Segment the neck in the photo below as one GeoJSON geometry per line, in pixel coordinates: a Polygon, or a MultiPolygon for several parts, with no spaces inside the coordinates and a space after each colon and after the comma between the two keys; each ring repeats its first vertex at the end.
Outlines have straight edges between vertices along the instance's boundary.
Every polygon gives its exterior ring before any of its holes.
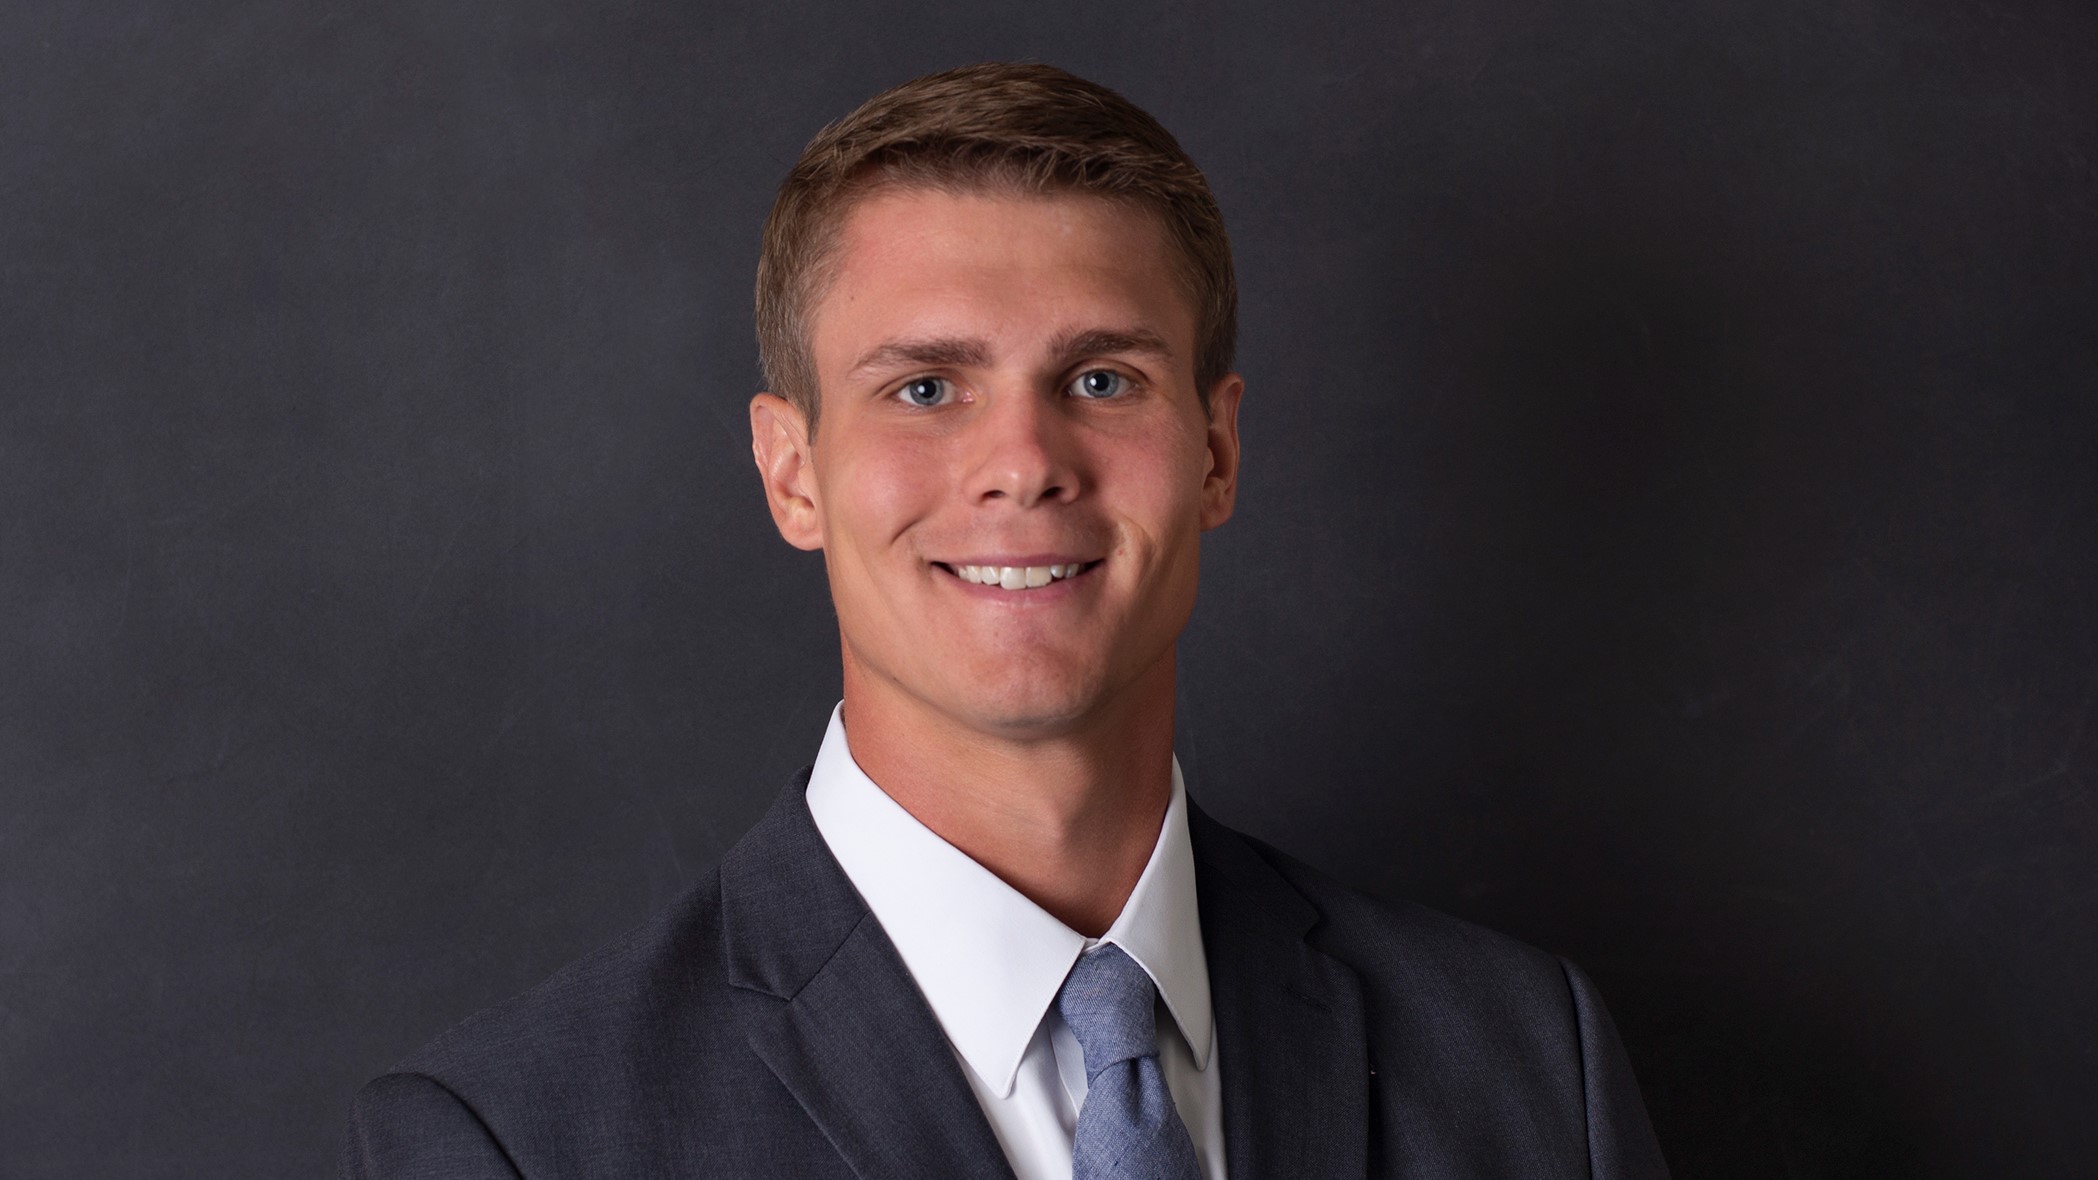
{"type": "Polygon", "coordinates": [[[1170,649],[1158,663],[1083,719],[1035,731],[989,734],[902,692],[846,658],[844,716],[853,759],[867,775],[917,820],[1071,928],[1092,938],[1104,933],[1120,913],[1155,847],[1170,796],[1175,663],[1170,649]]]}

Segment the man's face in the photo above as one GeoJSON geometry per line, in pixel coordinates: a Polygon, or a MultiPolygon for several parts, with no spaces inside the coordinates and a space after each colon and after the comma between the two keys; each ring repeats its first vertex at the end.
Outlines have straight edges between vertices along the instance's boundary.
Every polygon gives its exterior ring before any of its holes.
{"type": "Polygon", "coordinates": [[[901,189],[862,200],[843,223],[836,275],[811,315],[811,350],[821,388],[820,428],[812,441],[786,403],[762,397],[753,406],[754,433],[776,519],[790,543],[823,550],[844,646],[848,688],[899,694],[978,733],[1045,737],[1082,723],[1140,682],[1171,687],[1171,649],[1195,601],[1200,532],[1229,518],[1236,484],[1238,378],[1219,382],[1205,416],[1194,380],[1195,319],[1163,230],[1152,216],[1096,197],[964,194],[901,189]]]}

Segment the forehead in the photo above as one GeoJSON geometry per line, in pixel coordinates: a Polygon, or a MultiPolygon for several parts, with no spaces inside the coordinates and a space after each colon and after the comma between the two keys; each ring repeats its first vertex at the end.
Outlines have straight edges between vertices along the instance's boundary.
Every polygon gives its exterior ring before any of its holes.
{"type": "Polygon", "coordinates": [[[1183,357],[1193,352],[1194,309],[1179,280],[1174,248],[1158,215],[1138,207],[1088,194],[884,189],[858,200],[840,225],[829,281],[810,314],[811,342],[820,369],[873,338],[911,334],[959,335],[999,339],[1015,344],[1079,328],[1143,326],[1166,338],[1183,357]]]}

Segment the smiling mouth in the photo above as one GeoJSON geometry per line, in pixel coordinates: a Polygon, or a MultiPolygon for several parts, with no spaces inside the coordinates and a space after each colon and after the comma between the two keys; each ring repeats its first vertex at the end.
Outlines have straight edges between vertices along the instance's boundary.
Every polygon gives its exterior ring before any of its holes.
{"type": "Polygon", "coordinates": [[[952,565],[945,563],[933,563],[965,582],[1011,590],[1025,590],[1036,589],[1083,574],[1102,564],[1101,560],[1086,562],[1063,563],[1039,566],[952,565]]]}

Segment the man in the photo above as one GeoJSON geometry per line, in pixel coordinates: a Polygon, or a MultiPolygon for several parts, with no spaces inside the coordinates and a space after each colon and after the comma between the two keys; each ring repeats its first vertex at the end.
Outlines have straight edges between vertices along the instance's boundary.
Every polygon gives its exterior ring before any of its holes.
{"type": "Polygon", "coordinates": [[[1195,601],[1200,533],[1229,519],[1238,482],[1240,378],[1230,371],[1236,301],[1222,221],[1204,180],[1163,127],[1114,93],[1048,67],[984,65],[921,78],[878,96],[813,141],[783,186],[766,229],[756,315],[769,385],[750,406],[754,454],[775,523],[789,544],[823,551],[841,636],[845,694],[812,765],[706,880],[645,928],[449,1033],[359,1094],[342,1162],[345,1176],[1272,1177],[1408,1176],[1651,1177],[1665,1174],[1619,1042],[1590,986],[1573,966],[1447,916],[1373,902],[1208,819],[1191,804],[1172,753],[1176,640],[1195,601]]]}

